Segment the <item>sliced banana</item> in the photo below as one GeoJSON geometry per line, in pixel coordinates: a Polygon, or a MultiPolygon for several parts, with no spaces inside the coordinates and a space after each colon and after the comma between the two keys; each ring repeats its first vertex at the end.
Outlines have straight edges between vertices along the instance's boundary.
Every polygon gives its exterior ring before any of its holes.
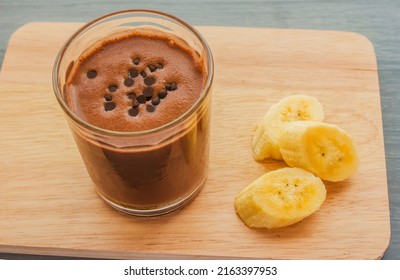
{"type": "Polygon", "coordinates": [[[358,163],[358,158],[356,146],[350,135],[335,125],[320,122],[306,121],[297,121],[288,123],[282,125],[279,141],[279,148],[285,162],[290,166],[294,166],[302,168],[311,172],[322,179],[335,182],[345,180],[357,171],[358,163]]]}
{"type": "Polygon", "coordinates": [[[324,117],[324,112],[321,103],[314,97],[302,94],[295,95],[292,95],[282,99],[276,104],[275,104],[269,109],[261,122],[258,126],[252,140],[253,156],[258,162],[267,158],[282,159],[279,149],[278,140],[282,123],[300,120],[304,120],[323,121],[324,117]]]}
{"type": "Polygon", "coordinates": [[[257,228],[276,228],[288,226],[304,219],[319,209],[326,198],[326,189],[321,179],[315,176],[311,173],[299,168],[293,168],[288,167],[269,172],[260,177],[244,189],[236,196],[235,203],[236,212],[247,226],[257,228]]]}

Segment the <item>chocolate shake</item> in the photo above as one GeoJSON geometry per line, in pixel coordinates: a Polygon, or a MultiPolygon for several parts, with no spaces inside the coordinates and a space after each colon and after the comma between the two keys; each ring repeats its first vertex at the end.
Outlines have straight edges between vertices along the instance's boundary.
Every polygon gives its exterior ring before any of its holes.
{"type": "MultiPolygon", "coordinates": [[[[80,119],[99,128],[117,132],[140,132],[159,128],[172,122],[187,112],[200,98],[206,79],[204,61],[180,39],[163,33],[153,32],[133,31],[104,39],[84,52],[74,64],[67,77],[64,98],[67,105],[80,119]]],[[[89,174],[96,185],[99,194],[108,202],[117,208],[145,210],[157,209],[178,203],[183,199],[193,197],[204,182],[207,170],[209,143],[208,123],[210,111],[207,104],[201,111],[192,117],[180,134],[157,145],[131,149],[117,149],[89,139],[82,134],[74,131],[74,136],[89,174]]]]}
{"type": "Polygon", "coordinates": [[[53,85],[56,97],[65,115],[83,160],[97,192],[107,203],[119,210],[133,215],[148,216],[164,214],[179,208],[192,200],[201,189],[206,179],[210,138],[211,89],[213,77],[213,61],[210,49],[200,34],[190,25],[175,17],[162,12],[146,10],[128,10],[109,14],[94,20],[77,31],[60,50],[53,69],[53,85]]]}

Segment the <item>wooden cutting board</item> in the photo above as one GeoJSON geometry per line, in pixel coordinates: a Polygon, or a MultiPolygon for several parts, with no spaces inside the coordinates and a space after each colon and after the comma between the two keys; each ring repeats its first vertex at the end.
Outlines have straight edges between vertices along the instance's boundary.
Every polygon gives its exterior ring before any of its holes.
{"type": "Polygon", "coordinates": [[[87,174],[52,90],[51,75],[53,61],[62,44],[81,24],[77,23],[32,23],[22,27],[12,36],[5,56],[0,79],[0,252],[107,258],[246,258],[269,259],[376,259],[381,257],[388,245],[390,237],[389,207],[377,65],[373,47],[366,37],[348,32],[220,27],[199,27],[211,46],[215,59],[216,70],[213,94],[212,138],[209,176],[203,191],[190,205],[170,215],[152,218],[134,218],[113,210],[99,199],[87,174]],[[235,195],[248,184],[266,172],[286,165],[278,161],[255,162],[252,158],[250,142],[254,129],[270,105],[283,97],[297,93],[305,93],[317,97],[325,107],[326,121],[336,124],[351,133],[358,145],[361,162],[358,174],[341,183],[327,183],[328,196],[320,211],[296,225],[276,230],[256,230],[247,228],[235,214],[233,203],[235,195]]]}

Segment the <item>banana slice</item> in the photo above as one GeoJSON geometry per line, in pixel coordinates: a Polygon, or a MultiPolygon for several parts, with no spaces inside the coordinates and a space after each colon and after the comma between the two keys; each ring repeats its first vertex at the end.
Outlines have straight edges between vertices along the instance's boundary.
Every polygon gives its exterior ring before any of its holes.
{"type": "Polygon", "coordinates": [[[247,226],[257,228],[270,228],[268,229],[283,227],[293,224],[307,217],[319,209],[326,197],[326,189],[321,179],[315,176],[311,173],[299,168],[294,168],[286,167],[265,174],[249,185],[238,194],[235,200],[235,208],[237,213],[247,226]]]}
{"type": "Polygon", "coordinates": [[[345,180],[357,171],[358,163],[358,157],[355,144],[350,135],[335,125],[325,123],[309,121],[294,121],[286,124],[282,126],[279,141],[279,148],[285,162],[290,166],[294,166],[302,168],[311,172],[322,179],[335,182],[345,180]]]}
{"type": "Polygon", "coordinates": [[[307,95],[299,94],[298,95],[294,95],[284,98],[276,104],[273,105],[267,112],[262,121],[258,126],[252,140],[253,155],[256,161],[260,161],[267,158],[282,159],[278,144],[278,140],[282,123],[300,120],[304,120],[323,121],[324,117],[324,113],[322,105],[316,98],[307,95]]]}

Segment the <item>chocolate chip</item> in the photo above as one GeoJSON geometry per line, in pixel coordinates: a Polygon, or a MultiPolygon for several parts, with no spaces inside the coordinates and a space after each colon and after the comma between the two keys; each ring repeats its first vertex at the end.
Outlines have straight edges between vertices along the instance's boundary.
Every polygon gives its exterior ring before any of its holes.
{"type": "Polygon", "coordinates": [[[146,102],[146,97],[144,95],[140,95],[139,96],[138,95],[136,99],[139,103],[143,103],[142,104],[146,102]]]}
{"type": "Polygon", "coordinates": [[[146,97],[151,97],[153,94],[154,93],[154,89],[151,87],[146,87],[143,91],[143,95],[146,97]]]}
{"type": "Polygon", "coordinates": [[[137,101],[139,100],[134,100],[132,103],[132,107],[135,108],[139,106],[141,104],[137,101]]]}
{"type": "Polygon", "coordinates": [[[160,103],[160,99],[157,95],[156,97],[152,98],[151,103],[156,106],[160,103]]]}
{"type": "Polygon", "coordinates": [[[104,102],[104,107],[105,111],[110,111],[116,108],[116,103],[114,102],[106,102],[105,104],[104,102]]]}
{"type": "Polygon", "coordinates": [[[115,92],[116,91],[118,87],[115,85],[110,85],[108,89],[109,89],[110,92],[115,92]]]}
{"type": "Polygon", "coordinates": [[[163,69],[164,65],[160,63],[157,63],[156,67],[159,69],[163,69]]]}
{"type": "Polygon", "coordinates": [[[158,97],[161,99],[164,99],[167,95],[168,94],[167,90],[164,89],[162,90],[158,93],[158,97]]]}
{"type": "Polygon", "coordinates": [[[147,105],[146,106],[146,110],[149,112],[154,112],[155,111],[155,107],[149,104],[147,105]]]}
{"type": "Polygon", "coordinates": [[[137,65],[140,63],[140,58],[135,58],[133,61],[134,64],[137,65]]]}
{"type": "Polygon", "coordinates": [[[138,70],[134,69],[130,69],[129,72],[129,76],[133,78],[137,77],[139,73],[138,74],[138,70]]]}
{"type": "Polygon", "coordinates": [[[128,110],[129,115],[134,117],[138,116],[139,112],[139,109],[137,108],[130,108],[132,109],[128,110]]]}
{"type": "Polygon", "coordinates": [[[124,82],[124,84],[126,87],[130,87],[134,85],[134,80],[130,78],[126,78],[124,82]]]}
{"type": "Polygon", "coordinates": [[[157,67],[153,65],[149,64],[151,65],[148,65],[149,70],[152,72],[156,71],[157,69],[157,67]]]}
{"type": "Polygon", "coordinates": [[[129,93],[127,96],[129,99],[135,100],[136,98],[136,96],[134,92],[129,93]]]}
{"type": "Polygon", "coordinates": [[[169,90],[167,91],[171,90],[171,83],[167,83],[165,86],[166,90],[169,90]]]}
{"type": "Polygon", "coordinates": [[[106,101],[111,101],[112,100],[112,96],[108,94],[107,93],[104,97],[106,101]]]}
{"type": "Polygon", "coordinates": [[[149,76],[144,79],[144,83],[149,86],[155,83],[156,79],[153,77],[149,76]]]}
{"type": "Polygon", "coordinates": [[[144,78],[148,75],[147,74],[144,70],[139,74],[144,78]]]}
{"type": "Polygon", "coordinates": [[[174,82],[173,81],[170,85],[170,90],[173,91],[177,89],[178,88],[176,83],[174,82]]]}
{"type": "Polygon", "coordinates": [[[96,77],[97,75],[97,71],[95,70],[91,70],[87,72],[87,77],[90,79],[92,79],[96,77]]]}

